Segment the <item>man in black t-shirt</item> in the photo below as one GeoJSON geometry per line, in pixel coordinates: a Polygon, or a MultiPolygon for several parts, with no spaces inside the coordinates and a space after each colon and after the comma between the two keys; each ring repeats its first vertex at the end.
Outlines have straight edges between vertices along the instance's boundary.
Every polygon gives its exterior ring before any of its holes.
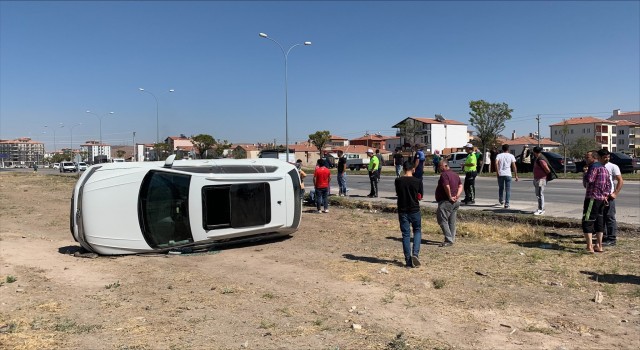
{"type": "Polygon", "coordinates": [[[412,162],[408,161],[403,164],[404,175],[395,179],[395,188],[397,196],[398,217],[402,234],[402,244],[406,267],[417,267],[421,264],[418,258],[420,249],[421,239],[421,214],[419,201],[423,198],[423,189],[422,180],[413,176],[413,172],[414,166],[412,162]],[[410,240],[411,228],[413,228],[413,249],[411,249],[410,240]]]}
{"type": "Polygon", "coordinates": [[[339,187],[339,196],[347,196],[346,179],[346,175],[345,171],[346,165],[346,158],[343,154],[343,150],[338,150],[337,153],[338,157],[337,172],[337,179],[339,187]]]}
{"type": "Polygon", "coordinates": [[[397,177],[399,177],[402,175],[403,169],[404,158],[400,150],[400,148],[396,148],[393,157],[394,164],[397,177]]]}

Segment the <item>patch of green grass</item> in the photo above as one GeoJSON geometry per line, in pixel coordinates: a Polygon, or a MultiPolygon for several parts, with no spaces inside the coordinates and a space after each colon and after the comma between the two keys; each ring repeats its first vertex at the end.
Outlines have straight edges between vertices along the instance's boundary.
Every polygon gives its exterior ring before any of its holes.
{"type": "Polygon", "coordinates": [[[13,283],[17,281],[17,277],[13,276],[14,275],[10,275],[6,277],[6,283],[13,283]]]}
{"type": "Polygon", "coordinates": [[[236,292],[235,289],[229,287],[225,287],[221,292],[223,294],[232,294],[236,292]]]}
{"type": "Polygon", "coordinates": [[[275,328],[275,323],[267,320],[262,320],[259,327],[263,329],[275,328]]]}
{"type": "Polygon", "coordinates": [[[289,317],[293,316],[292,315],[291,310],[287,308],[279,308],[275,310],[281,312],[284,316],[289,317]]]}
{"type": "Polygon", "coordinates": [[[68,318],[63,318],[65,319],[58,319],[58,322],[55,323],[53,329],[58,332],[69,332],[75,328],[76,326],[76,322],[68,318]]]}
{"type": "Polygon", "coordinates": [[[532,332],[541,333],[547,335],[551,335],[555,333],[552,329],[533,326],[529,326],[524,329],[525,332],[532,332]]]}
{"type": "Polygon", "coordinates": [[[390,291],[382,297],[381,301],[386,304],[393,302],[395,295],[394,291],[390,291]]]}
{"type": "Polygon", "coordinates": [[[433,280],[432,281],[433,285],[435,289],[441,289],[445,287],[446,285],[446,280],[445,280],[441,278],[437,278],[433,280]]]}
{"type": "Polygon", "coordinates": [[[275,295],[273,293],[269,292],[262,294],[262,298],[267,299],[269,299],[270,300],[275,298],[275,295]]]}
{"type": "Polygon", "coordinates": [[[367,283],[372,281],[372,278],[370,276],[366,275],[359,275],[360,279],[362,282],[366,282],[367,283]]]}
{"type": "Polygon", "coordinates": [[[120,284],[118,280],[117,282],[106,285],[105,286],[106,289],[115,289],[121,286],[120,285],[120,284]]]}
{"type": "Polygon", "coordinates": [[[388,343],[386,349],[391,350],[406,350],[410,349],[407,343],[407,339],[404,336],[404,334],[405,333],[401,332],[397,334],[395,338],[388,343]]]}

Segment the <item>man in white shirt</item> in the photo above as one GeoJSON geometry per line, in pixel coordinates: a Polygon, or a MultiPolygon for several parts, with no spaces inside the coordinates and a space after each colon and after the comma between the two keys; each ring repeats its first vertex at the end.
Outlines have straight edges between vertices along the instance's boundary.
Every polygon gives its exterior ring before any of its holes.
{"type": "Polygon", "coordinates": [[[502,153],[498,154],[496,158],[495,164],[497,171],[497,175],[499,187],[499,206],[505,205],[504,206],[507,210],[510,206],[510,192],[512,175],[511,170],[513,170],[515,181],[519,180],[517,173],[516,163],[516,159],[509,151],[509,144],[502,144],[502,153]]]}
{"type": "Polygon", "coordinates": [[[610,163],[610,152],[606,149],[602,149],[598,151],[598,153],[601,162],[608,171],[609,173],[611,184],[611,193],[608,198],[608,206],[605,206],[604,211],[604,217],[605,223],[604,232],[603,245],[610,246],[616,245],[617,236],[617,222],[615,216],[616,212],[615,201],[623,186],[623,180],[620,169],[616,164],[610,163]]]}

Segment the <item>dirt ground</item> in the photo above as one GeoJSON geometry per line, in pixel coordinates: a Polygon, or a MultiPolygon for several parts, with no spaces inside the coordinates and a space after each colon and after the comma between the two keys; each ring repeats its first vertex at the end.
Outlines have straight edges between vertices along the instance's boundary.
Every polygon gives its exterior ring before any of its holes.
{"type": "Polygon", "coordinates": [[[424,232],[421,253],[421,268],[404,269],[397,215],[376,210],[331,207],[329,214],[303,213],[301,228],[291,238],[258,244],[219,248],[198,254],[85,258],[73,256],[79,247],[70,234],[68,221],[70,194],[75,180],[70,176],[0,173],[0,349],[477,349],[640,349],[640,238],[632,232],[621,235],[618,245],[601,254],[585,254],[581,232],[489,221],[459,223],[459,237],[454,247],[442,248],[435,245],[443,239],[433,216],[423,216],[424,232]]]}

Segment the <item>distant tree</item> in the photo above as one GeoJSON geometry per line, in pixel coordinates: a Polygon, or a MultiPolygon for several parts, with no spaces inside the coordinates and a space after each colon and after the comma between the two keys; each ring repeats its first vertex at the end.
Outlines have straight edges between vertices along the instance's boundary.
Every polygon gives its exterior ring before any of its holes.
{"type": "Polygon", "coordinates": [[[206,151],[213,147],[212,146],[216,145],[216,140],[211,135],[203,134],[199,134],[191,137],[191,141],[196,149],[197,149],[201,159],[206,156],[206,151]]]}
{"type": "Polygon", "coordinates": [[[325,130],[323,131],[317,131],[313,134],[309,134],[309,139],[316,147],[319,151],[321,154],[324,147],[330,140],[330,131],[325,130]]]}
{"type": "Polygon", "coordinates": [[[483,100],[470,101],[469,104],[471,110],[470,115],[470,124],[476,128],[477,134],[483,155],[486,154],[487,148],[495,145],[498,137],[505,127],[505,122],[511,119],[511,112],[513,112],[506,103],[490,103],[483,100]]]}
{"type": "Polygon", "coordinates": [[[247,154],[245,150],[240,148],[237,148],[233,150],[231,154],[234,159],[245,159],[247,158],[247,154]]]}
{"type": "Polygon", "coordinates": [[[410,147],[418,143],[417,140],[419,136],[423,133],[421,123],[416,121],[412,119],[407,119],[398,125],[401,133],[404,138],[404,144],[400,146],[404,148],[408,146],[410,147]]]}
{"type": "Polygon", "coordinates": [[[217,140],[215,146],[212,151],[213,155],[218,158],[222,157],[226,149],[232,148],[232,144],[231,144],[226,140],[217,140]]]}
{"type": "Polygon", "coordinates": [[[166,160],[166,159],[169,155],[171,152],[170,145],[167,143],[160,142],[162,143],[157,143],[153,145],[153,148],[156,154],[156,160],[160,160],[161,161],[166,160]]]}
{"type": "Polygon", "coordinates": [[[126,153],[126,151],[122,150],[117,150],[116,152],[117,158],[123,158],[126,153]]]}
{"type": "Polygon", "coordinates": [[[593,138],[585,137],[581,137],[576,139],[568,145],[569,152],[568,153],[569,156],[574,158],[583,159],[586,152],[597,149],[597,144],[593,138]]]}

